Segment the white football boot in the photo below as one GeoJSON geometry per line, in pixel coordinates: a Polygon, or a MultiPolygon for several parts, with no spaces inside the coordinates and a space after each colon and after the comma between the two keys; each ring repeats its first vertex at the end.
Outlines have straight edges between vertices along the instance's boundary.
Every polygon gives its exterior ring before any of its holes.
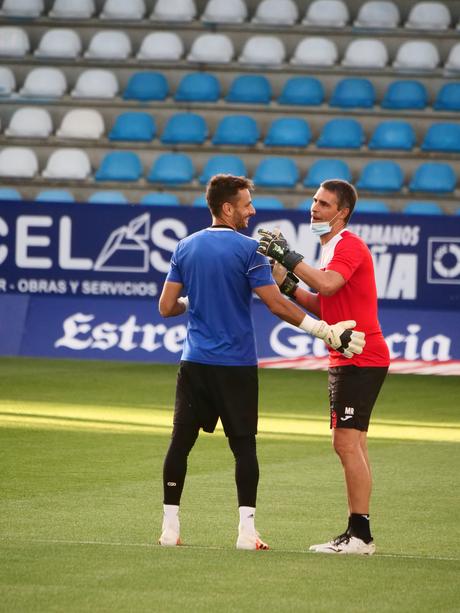
{"type": "Polygon", "coordinates": [[[236,545],[236,549],[249,550],[269,550],[269,545],[262,541],[258,532],[254,530],[255,531],[250,531],[240,528],[239,529],[239,533],[236,545]]]}
{"type": "Polygon", "coordinates": [[[356,537],[346,533],[344,533],[333,540],[323,544],[313,545],[309,548],[310,551],[318,553],[339,554],[373,555],[376,548],[374,542],[366,543],[362,540],[356,537]]]}
{"type": "Polygon", "coordinates": [[[163,519],[162,532],[158,542],[162,546],[168,547],[172,547],[182,545],[180,538],[180,526],[178,517],[163,519]]]}

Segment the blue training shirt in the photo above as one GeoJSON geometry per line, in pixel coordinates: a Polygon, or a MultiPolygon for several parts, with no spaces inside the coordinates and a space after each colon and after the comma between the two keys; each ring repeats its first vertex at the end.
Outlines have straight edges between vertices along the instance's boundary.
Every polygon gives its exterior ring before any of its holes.
{"type": "Polygon", "coordinates": [[[258,242],[229,228],[215,227],[199,231],[180,241],[175,249],[166,281],[182,283],[189,300],[189,319],[182,359],[205,364],[232,366],[257,365],[257,359],[254,328],[251,312],[252,289],[274,284],[268,259],[257,252],[258,242]]]}

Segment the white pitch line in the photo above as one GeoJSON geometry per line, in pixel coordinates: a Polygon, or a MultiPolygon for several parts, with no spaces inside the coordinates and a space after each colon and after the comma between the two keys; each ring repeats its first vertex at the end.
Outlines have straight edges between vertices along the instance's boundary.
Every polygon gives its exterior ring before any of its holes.
{"type": "MultiPolygon", "coordinates": [[[[28,540],[9,538],[1,538],[0,542],[9,543],[17,542],[18,543],[40,543],[72,545],[76,545],[80,546],[89,545],[119,547],[152,548],[156,549],[160,547],[155,543],[137,543],[115,542],[84,540],[80,541],[61,539],[26,539],[28,540]]],[[[439,556],[431,556],[385,553],[376,553],[371,557],[376,557],[400,559],[409,559],[435,561],[446,561],[459,562],[460,558],[456,558],[439,556]]],[[[186,544],[179,547],[179,549],[195,549],[223,551],[229,549],[225,547],[199,545],[188,545],[186,544]]],[[[270,549],[270,551],[279,553],[319,555],[314,552],[306,550],[298,550],[270,549]]]]}

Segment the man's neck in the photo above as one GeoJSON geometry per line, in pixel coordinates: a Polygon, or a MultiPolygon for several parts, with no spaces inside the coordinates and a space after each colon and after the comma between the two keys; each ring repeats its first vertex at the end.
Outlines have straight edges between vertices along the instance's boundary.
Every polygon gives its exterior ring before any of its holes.
{"type": "Polygon", "coordinates": [[[212,216],[212,227],[227,227],[233,230],[237,229],[227,220],[220,217],[218,217],[212,216]]]}
{"type": "Polygon", "coordinates": [[[336,229],[337,228],[333,228],[329,233],[324,235],[320,237],[320,242],[322,246],[324,246],[338,234],[344,230],[346,226],[344,225],[340,226],[336,229]]]}

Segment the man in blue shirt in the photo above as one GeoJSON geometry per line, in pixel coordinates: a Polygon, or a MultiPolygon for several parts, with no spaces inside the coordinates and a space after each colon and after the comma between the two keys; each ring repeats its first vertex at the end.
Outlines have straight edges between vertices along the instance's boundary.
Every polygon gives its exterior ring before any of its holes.
{"type": "Polygon", "coordinates": [[[186,474],[188,456],[198,436],[200,428],[207,432],[213,432],[219,417],[235,458],[235,474],[240,516],[237,549],[268,549],[256,531],[254,521],[259,471],[256,448],[258,393],[257,356],[251,304],[253,290],[275,315],[319,338],[348,357],[361,353],[364,345],[364,335],[351,329],[356,325],[354,321],[340,322],[332,326],[312,318],[282,295],[272,277],[269,259],[257,252],[258,242],[237,232],[247,228],[250,218],[256,214],[251,199],[252,182],[246,178],[227,175],[215,175],[208,183],[206,196],[212,219],[212,225],[180,241],[175,250],[159,302],[161,316],[168,317],[190,312],[187,333],[177,380],[173,434],[163,467],[164,509],[162,532],[159,542],[164,546],[180,545],[179,505],[186,474]]]}

